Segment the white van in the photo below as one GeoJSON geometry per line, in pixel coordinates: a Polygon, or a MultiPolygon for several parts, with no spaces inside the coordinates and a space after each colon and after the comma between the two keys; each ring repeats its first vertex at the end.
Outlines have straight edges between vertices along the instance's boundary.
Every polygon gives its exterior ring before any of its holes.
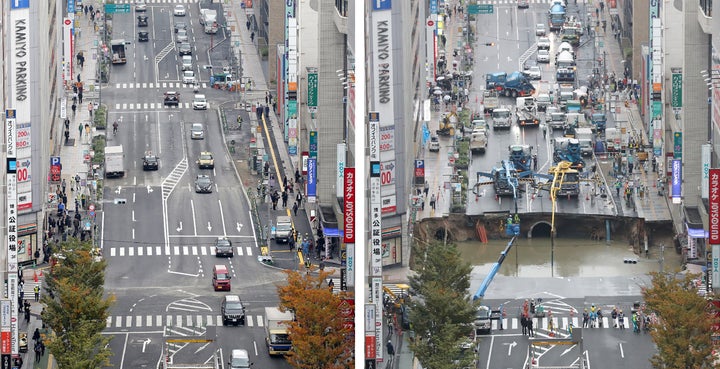
{"type": "Polygon", "coordinates": [[[186,55],[182,56],[182,71],[189,71],[193,69],[192,58],[193,57],[189,55],[186,55]]]}
{"type": "Polygon", "coordinates": [[[206,98],[204,94],[195,94],[194,97],[193,101],[193,105],[192,105],[194,110],[206,110],[207,108],[207,102],[206,98]]]}
{"type": "Polygon", "coordinates": [[[249,368],[254,364],[250,362],[249,356],[247,350],[241,349],[233,349],[231,352],[231,361],[227,364],[229,364],[230,369],[244,369],[249,368]]]}

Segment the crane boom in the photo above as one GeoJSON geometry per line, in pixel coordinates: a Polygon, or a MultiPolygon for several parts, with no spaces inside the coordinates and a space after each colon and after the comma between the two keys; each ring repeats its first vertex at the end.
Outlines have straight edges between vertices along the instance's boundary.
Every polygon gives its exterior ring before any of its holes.
{"type": "Polygon", "coordinates": [[[517,237],[512,237],[508,243],[506,247],[501,253],[499,258],[497,262],[493,264],[489,273],[485,278],[481,284],[478,290],[473,297],[473,300],[475,300],[483,298],[490,284],[499,270],[499,269],[513,245],[517,237]]]}

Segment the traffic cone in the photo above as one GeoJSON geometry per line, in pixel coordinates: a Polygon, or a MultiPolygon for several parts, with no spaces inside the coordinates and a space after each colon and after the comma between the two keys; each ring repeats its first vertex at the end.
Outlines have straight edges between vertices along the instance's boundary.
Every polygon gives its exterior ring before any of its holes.
{"type": "Polygon", "coordinates": [[[39,272],[39,278],[43,278],[43,273],[42,268],[39,272]]]}
{"type": "Polygon", "coordinates": [[[36,271],[32,272],[34,273],[34,278],[33,276],[34,282],[36,282],[37,284],[38,280],[38,276],[36,271]]]}

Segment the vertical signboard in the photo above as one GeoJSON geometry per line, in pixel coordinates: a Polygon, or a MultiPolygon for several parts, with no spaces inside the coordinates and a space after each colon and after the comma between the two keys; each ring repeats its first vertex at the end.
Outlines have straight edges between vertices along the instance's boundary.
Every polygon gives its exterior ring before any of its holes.
{"type": "MultiPolygon", "coordinates": [[[[382,213],[381,172],[380,151],[379,122],[380,114],[372,111],[369,115],[369,126],[368,137],[370,160],[370,245],[371,256],[370,269],[370,276],[372,276],[371,293],[372,302],[376,305],[376,324],[374,336],[376,350],[375,357],[378,362],[382,361],[382,318],[383,314],[382,295],[382,213]]],[[[366,353],[368,349],[366,346],[366,353]]]]}
{"type": "Polygon", "coordinates": [[[11,354],[12,348],[11,327],[12,315],[12,311],[11,302],[8,300],[0,300],[1,327],[0,332],[0,352],[5,355],[11,354]]]}
{"type": "Polygon", "coordinates": [[[313,158],[316,159],[317,157],[318,145],[318,136],[317,138],[318,132],[316,131],[310,131],[309,134],[309,158],[313,158]]]}
{"type": "Polygon", "coordinates": [[[347,285],[354,286],[354,266],[355,260],[354,256],[355,249],[354,247],[355,239],[355,168],[344,168],[343,175],[344,180],[343,189],[343,214],[344,218],[343,223],[343,241],[346,246],[346,267],[347,285]]]}
{"type": "MultiPolygon", "coordinates": [[[[709,219],[709,244],[714,245],[720,245],[720,169],[714,168],[709,170],[709,185],[708,183],[709,191],[709,209],[708,213],[709,219]]],[[[719,282],[720,278],[713,282],[719,282]]]]}
{"type": "MultiPolygon", "coordinates": [[[[73,78],[73,66],[74,62],[72,45],[73,46],[73,21],[69,18],[64,18],[63,23],[62,41],[63,45],[63,79],[68,82],[72,82],[73,78]]],[[[68,6],[69,9],[70,7],[70,0],[68,6]]]]}
{"type": "MultiPolygon", "coordinates": [[[[17,110],[6,110],[5,123],[7,172],[6,175],[6,214],[7,250],[8,292],[7,296],[11,303],[11,332],[10,336],[11,348],[11,354],[18,354],[18,301],[18,290],[17,286],[18,274],[18,257],[17,253],[18,223],[17,198],[18,199],[16,174],[17,168],[17,147],[16,143],[17,137],[17,110]]],[[[29,120],[29,110],[27,116],[29,120]]]]}
{"type": "Polygon", "coordinates": [[[315,203],[317,195],[316,191],[317,183],[316,184],[317,177],[316,173],[317,167],[317,159],[313,158],[308,160],[307,191],[307,195],[306,193],[308,203],[315,203]]]}
{"type": "Polygon", "coordinates": [[[317,112],[318,96],[318,77],[317,68],[307,68],[307,104],[309,112],[317,112]]]}
{"type": "Polygon", "coordinates": [[[415,185],[421,186],[424,185],[425,181],[425,173],[424,160],[420,159],[416,159],[415,162],[415,169],[414,174],[415,182],[414,180],[415,185]]]}
{"type": "Polygon", "coordinates": [[[337,149],[337,159],[336,182],[336,196],[341,199],[344,195],[343,187],[344,181],[345,158],[346,156],[346,143],[340,143],[336,145],[337,149]]]}
{"type": "Polygon", "coordinates": [[[676,159],[681,159],[682,157],[682,132],[674,132],[673,137],[673,158],[676,159]]]}
{"type": "Polygon", "coordinates": [[[675,204],[681,204],[682,178],[682,160],[673,160],[672,163],[672,188],[671,186],[672,202],[675,204]]]}
{"type": "Polygon", "coordinates": [[[435,81],[436,64],[434,49],[435,51],[436,33],[436,22],[434,18],[437,18],[437,15],[432,15],[426,19],[425,36],[425,40],[426,48],[425,53],[426,77],[426,81],[430,83],[435,81]]]}
{"type": "Polygon", "coordinates": [[[672,74],[672,83],[671,102],[671,106],[675,112],[679,112],[682,107],[682,68],[671,68],[672,74]]]}
{"type": "Polygon", "coordinates": [[[370,34],[373,59],[371,76],[372,75],[373,94],[372,105],[373,109],[379,112],[380,120],[379,145],[380,159],[382,167],[381,182],[382,190],[381,194],[382,198],[381,208],[383,217],[397,214],[396,197],[395,168],[395,133],[394,89],[393,62],[392,53],[393,49],[392,40],[391,0],[377,0],[372,2],[371,25],[370,34]]]}
{"type": "Polygon", "coordinates": [[[701,184],[701,199],[708,199],[710,179],[709,175],[710,171],[712,148],[712,144],[703,144],[701,147],[701,164],[702,166],[701,171],[702,175],[701,184]]]}
{"type": "MultiPolygon", "coordinates": [[[[10,30],[9,55],[8,69],[10,70],[9,83],[9,97],[8,106],[14,110],[15,134],[18,134],[17,127],[27,127],[27,131],[22,131],[28,135],[23,141],[28,145],[28,149],[22,152],[14,152],[12,157],[18,159],[17,175],[13,177],[20,182],[14,184],[17,204],[16,211],[31,210],[32,204],[32,195],[30,170],[31,166],[29,145],[31,112],[30,85],[30,67],[31,63],[30,38],[31,23],[30,18],[29,0],[12,0],[10,4],[10,21],[9,26],[10,30]]],[[[21,146],[15,146],[14,150],[19,150],[21,146]]],[[[18,139],[15,135],[13,140],[18,139]]]]}
{"type": "Polygon", "coordinates": [[[297,155],[297,97],[298,90],[297,85],[298,63],[298,36],[297,38],[298,30],[296,14],[296,0],[286,0],[285,21],[285,83],[284,83],[286,94],[285,105],[285,138],[288,142],[288,153],[291,155],[297,155]]]}

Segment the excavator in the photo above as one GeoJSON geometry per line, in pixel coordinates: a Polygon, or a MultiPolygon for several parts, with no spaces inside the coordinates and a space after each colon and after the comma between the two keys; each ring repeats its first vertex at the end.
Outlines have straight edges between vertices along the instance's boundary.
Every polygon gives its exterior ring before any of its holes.
{"type": "Polygon", "coordinates": [[[445,115],[439,122],[439,127],[436,133],[439,136],[454,136],[455,134],[456,125],[459,119],[456,113],[454,111],[445,115]]]}

